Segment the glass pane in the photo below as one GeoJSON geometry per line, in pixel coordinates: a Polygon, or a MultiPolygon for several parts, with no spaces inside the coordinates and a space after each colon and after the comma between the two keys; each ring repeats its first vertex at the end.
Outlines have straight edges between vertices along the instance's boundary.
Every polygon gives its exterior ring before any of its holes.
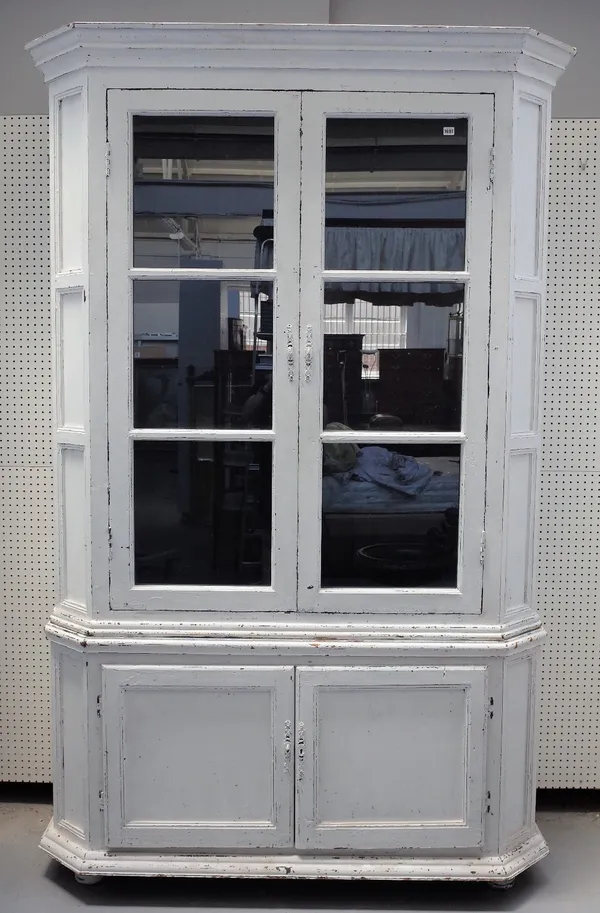
{"type": "Polygon", "coordinates": [[[272,456],[270,443],[149,442],[137,440],[134,445],[135,584],[206,585],[269,585],[271,577],[271,510],[272,456]]]}
{"type": "Polygon", "coordinates": [[[169,281],[135,281],[133,292],[133,341],[134,423],[137,428],[272,428],[271,385],[273,361],[273,309],[272,284],[224,281],[169,281]]]}
{"type": "Polygon", "coordinates": [[[460,429],[461,419],[463,313],[464,286],[452,283],[358,283],[329,283],[325,284],[324,307],[323,417],[325,426],[339,424],[357,430],[451,431],[460,429]]]}
{"type": "Polygon", "coordinates": [[[133,123],[134,225],[134,267],[249,268],[271,265],[274,194],[274,121],[272,117],[210,116],[136,116],[133,123]]]}
{"type": "Polygon", "coordinates": [[[357,445],[341,443],[323,445],[322,520],[322,587],[455,587],[457,583],[458,521],[459,513],[460,445],[357,445]]]}
{"type": "Polygon", "coordinates": [[[464,266],[468,121],[464,119],[332,118],[327,121],[325,269],[388,270],[462,270],[464,266]]]}

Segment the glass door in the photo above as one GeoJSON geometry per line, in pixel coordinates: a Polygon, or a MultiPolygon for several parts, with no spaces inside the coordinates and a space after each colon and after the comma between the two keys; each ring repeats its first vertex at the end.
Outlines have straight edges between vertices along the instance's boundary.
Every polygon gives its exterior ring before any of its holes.
{"type": "Polygon", "coordinates": [[[481,608],[490,279],[491,205],[490,156],[493,144],[493,96],[386,93],[306,93],[302,100],[301,346],[299,521],[299,607],[304,610],[360,612],[479,613],[481,608]]]}
{"type": "Polygon", "coordinates": [[[109,451],[111,550],[111,605],[112,609],[293,610],[296,606],[296,584],[298,387],[297,378],[299,219],[299,94],[290,92],[110,90],[108,104],[108,137],[112,166],[108,181],[109,451]]]}

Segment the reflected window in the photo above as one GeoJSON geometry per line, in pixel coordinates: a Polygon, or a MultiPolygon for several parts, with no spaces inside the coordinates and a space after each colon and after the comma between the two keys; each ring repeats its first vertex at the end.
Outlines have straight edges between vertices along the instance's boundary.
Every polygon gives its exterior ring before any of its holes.
{"type": "Polygon", "coordinates": [[[270,443],[229,442],[225,443],[154,441],[136,441],[134,445],[135,569],[135,584],[208,585],[269,585],[271,578],[271,518],[272,456],[270,443]]]}
{"type": "Polygon", "coordinates": [[[468,120],[464,119],[368,118],[331,118],[327,120],[325,268],[351,270],[464,270],[468,120]]]}
{"type": "Polygon", "coordinates": [[[457,579],[461,454],[459,445],[359,444],[341,441],[323,443],[322,513],[322,587],[401,588],[435,588],[456,587],[457,579]]]}
{"type": "Polygon", "coordinates": [[[325,425],[338,422],[355,430],[453,431],[461,428],[464,286],[453,283],[358,283],[326,283],[324,298],[324,322],[323,409],[325,425]]]}
{"type": "MultiPolygon", "coordinates": [[[[135,116],[133,125],[134,223],[134,266],[152,268],[169,267],[254,268],[262,241],[255,232],[265,217],[272,226],[274,196],[274,121],[272,117],[212,116],[135,116]]],[[[272,227],[268,234],[269,255],[272,261],[272,227]]]]}

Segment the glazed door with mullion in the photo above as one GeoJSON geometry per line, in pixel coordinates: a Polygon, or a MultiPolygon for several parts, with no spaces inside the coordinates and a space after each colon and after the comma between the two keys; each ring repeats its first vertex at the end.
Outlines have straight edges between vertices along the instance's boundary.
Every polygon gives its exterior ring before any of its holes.
{"type": "Polygon", "coordinates": [[[304,93],[302,103],[301,342],[302,365],[300,393],[299,604],[301,611],[470,614],[481,612],[482,571],[481,556],[484,527],[491,221],[490,159],[493,146],[493,95],[366,93],[304,93]]]}
{"type": "Polygon", "coordinates": [[[110,154],[108,185],[108,335],[109,449],[112,610],[290,611],[296,608],[298,379],[297,360],[299,274],[300,98],[297,92],[142,90],[109,90],[107,136],[110,154]]]}

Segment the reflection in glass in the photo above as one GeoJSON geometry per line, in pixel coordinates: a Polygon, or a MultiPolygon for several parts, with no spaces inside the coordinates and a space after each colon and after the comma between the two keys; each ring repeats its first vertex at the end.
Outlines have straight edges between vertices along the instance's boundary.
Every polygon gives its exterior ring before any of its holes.
{"type": "Polygon", "coordinates": [[[194,281],[134,281],[133,337],[134,424],[138,428],[271,428],[271,381],[273,362],[273,312],[272,283],[194,281]]]}
{"type": "Polygon", "coordinates": [[[274,195],[274,121],[272,117],[206,116],[135,116],[133,125],[134,223],[134,267],[164,267],[251,268],[255,266],[257,238],[254,232],[264,219],[272,226],[274,195]]]}
{"type": "Polygon", "coordinates": [[[464,287],[453,283],[327,283],[325,287],[323,389],[324,425],[337,422],[356,430],[453,431],[461,428],[463,306],[464,287]]]}
{"type": "Polygon", "coordinates": [[[134,445],[135,584],[206,585],[269,585],[271,577],[271,506],[272,460],[270,443],[149,442],[137,440],[134,445]]]}
{"type": "Polygon", "coordinates": [[[327,122],[325,268],[355,270],[462,270],[464,265],[468,123],[466,119],[364,118],[330,118],[327,122]]]}
{"type": "Polygon", "coordinates": [[[457,583],[460,459],[460,445],[419,445],[324,443],[323,448],[322,512],[322,587],[405,587],[430,588],[455,587],[457,583]]]}

